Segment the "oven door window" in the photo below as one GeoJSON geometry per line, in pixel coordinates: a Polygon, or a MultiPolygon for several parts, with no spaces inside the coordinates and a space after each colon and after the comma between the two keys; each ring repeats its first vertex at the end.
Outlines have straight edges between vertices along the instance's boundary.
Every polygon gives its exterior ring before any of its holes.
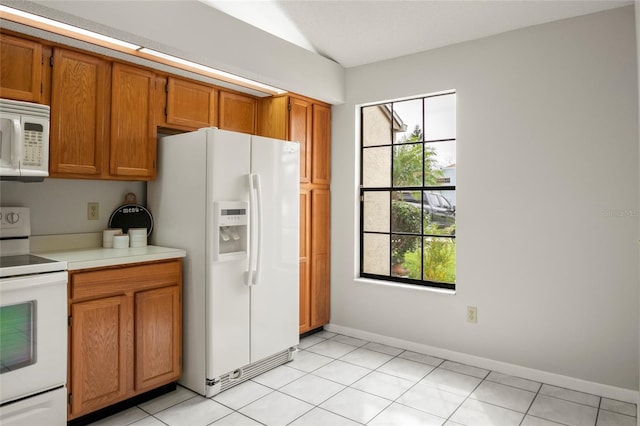
{"type": "Polygon", "coordinates": [[[36,362],[36,333],[35,329],[36,301],[31,301],[18,304],[0,307],[0,348],[1,374],[28,366],[36,362]]]}

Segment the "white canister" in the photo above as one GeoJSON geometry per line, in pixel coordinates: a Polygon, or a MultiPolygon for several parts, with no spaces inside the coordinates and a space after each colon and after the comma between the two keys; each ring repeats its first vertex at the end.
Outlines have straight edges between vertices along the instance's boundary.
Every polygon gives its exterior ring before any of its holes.
{"type": "Polygon", "coordinates": [[[145,228],[129,228],[127,232],[130,236],[131,237],[139,237],[144,236],[146,239],[147,233],[147,229],[145,228]]]}
{"type": "Polygon", "coordinates": [[[115,235],[113,238],[113,248],[115,249],[124,248],[128,248],[129,246],[129,236],[126,234],[122,235],[115,235]]]}
{"type": "Polygon", "coordinates": [[[106,248],[112,248],[113,246],[113,238],[115,235],[122,234],[122,229],[117,228],[113,228],[111,229],[107,229],[103,231],[103,247],[106,248]]]}
{"type": "Polygon", "coordinates": [[[147,228],[129,228],[128,233],[130,238],[129,242],[131,247],[145,247],[147,244],[147,228]]]}

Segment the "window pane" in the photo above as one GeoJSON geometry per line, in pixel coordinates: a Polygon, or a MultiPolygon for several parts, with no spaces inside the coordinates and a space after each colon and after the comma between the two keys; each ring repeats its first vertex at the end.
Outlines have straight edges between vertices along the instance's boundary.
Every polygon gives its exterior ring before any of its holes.
{"type": "Polygon", "coordinates": [[[425,186],[456,186],[456,141],[445,141],[440,142],[425,143],[424,152],[424,160],[425,186]]]}
{"type": "Polygon", "coordinates": [[[363,187],[389,187],[391,183],[391,147],[385,147],[367,148],[363,149],[363,187]]]}
{"type": "Polygon", "coordinates": [[[423,203],[424,219],[424,233],[434,235],[455,235],[455,191],[451,190],[439,191],[424,191],[423,203]]]}
{"type": "Polygon", "coordinates": [[[384,232],[388,233],[390,228],[390,192],[376,192],[368,191],[364,193],[363,214],[363,228],[365,232],[384,232]]]}
{"type": "Polygon", "coordinates": [[[393,186],[422,186],[423,161],[423,143],[418,144],[412,144],[393,146],[393,186]]]}
{"type": "Polygon", "coordinates": [[[388,235],[363,233],[363,261],[362,269],[364,273],[390,276],[390,271],[389,263],[390,255],[390,236],[388,235]]]}
{"type": "Polygon", "coordinates": [[[431,97],[425,99],[425,127],[424,134],[425,140],[432,140],[456,138],[456,99],[455,94],[446,95],[431,97]]]}
{"type": "Polygon", "coordinates": [[[404,233],[421,234],[422,211],[420,205],[420,192],[413,193],[406,191],[393,192],[393,198],[391,209],[391,232],[404,233]]]}
{"type": "Polygon", "coordinates": [[[386,105],[378,105],[362,108],[362,130],[363,128],[362,140],[363,146],[370,146],[387,145],[391,144],[391,108],[390,103],[386,105]]]}
{"type": "Polygon", "coordinates": [[[20,304],[8,306],[4,306],[0,308],[0,358],[1,368],[0,373],[4,373],[18,369],[35,363],[34,320],[35,310],[34,308],[35,302],[28,302],[20,304]]]}
{"type": "Polygon", "coordinates": [[[392,276],[409,278],[420,279],[420,254],[421,250],[420,243],[421,237],[417,236],[397,235],[392,235],[392,276]]]}
{"type": "Polygon", "coordinates": [[[422,123],[423,107],[422,99],[411,100],[393,103],[394,123],[394,143],[402,143],[423,141],[422,123]]]}
{"type": "Polygon", "coordinates": [[[455,239],[451,238],[424,237],[424,249],[423,253],[424,259],[424,269],[423,280],[446,283],[455,283],[456,272],[455,268],[456,262],[456,256],[455,239]]]}

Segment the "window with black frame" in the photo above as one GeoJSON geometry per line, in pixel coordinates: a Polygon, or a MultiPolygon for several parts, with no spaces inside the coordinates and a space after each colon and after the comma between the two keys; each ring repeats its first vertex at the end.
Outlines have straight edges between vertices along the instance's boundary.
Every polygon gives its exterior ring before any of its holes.
{"type": "Polygon", "coordinates": [[[449,289],[455,289],[456,277],[456,93],[446,93],[361,107],[360,244],[360,276],[397,282],[449,289]]]}

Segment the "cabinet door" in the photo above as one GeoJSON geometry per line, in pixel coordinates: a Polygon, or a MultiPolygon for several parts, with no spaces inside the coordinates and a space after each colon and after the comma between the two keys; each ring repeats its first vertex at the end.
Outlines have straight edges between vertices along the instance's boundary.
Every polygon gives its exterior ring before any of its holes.
{"type": "Polygon", "coordinates": [[[289,100],[289,96],[278,96],[276,97],[266,97],[258,100],[257,125],[257,135],[284,140],[288,140],[287,120],[289,100]]]}
{"type": "Polygon", "coordinates": [[[330,193],[328,189],[312,189],[311,194],[311,279],[310,291],[311,307],[310,311],[311,315],[311,329],[319,327],[329,322],[330,314],[329,308],[330,304],[330,193]]]}
{"type": "Polygon", "coordinates": [[[41,69],[42,55],[42,48],[41,44],[33,41],[17,38],[2,34],[0,37],[0,98],[5,98],[31,102],[40,102],[41,98],[42,68],[41,69]]]}
{"type": "Polygon", "coordinates": [[[155,388],[179,378],[181,370],[180,362],[181,354],[181,319],[180,288],[175,286],[161,288],[135,293],[135,357],[136,361],[135,370],[135,391],[137,392],[155,388]]]}
{"type": "Polygon", "coordinates": [[[128,365],[127,352],[127,337],[130,333],[127,326],[127,296],[118,296],[71,304],[72,323],[70,336],[71,342],[70,366],[71,370],[70,404],[70,414],[75,416],[96,410],[124,398],[126,394],[126,377],[132,366],[128,365]]]}
{"type": "Polygon", "coordinates": [[[311,147],[313,134],[312,131],[312,106],[310,102],[297,98],[291,97],[289,107],[289,134],[288,139],[292,141],[296,141],[300,143],[300,183],[306,183],[310,182],[310,172],[312,165],[312,151],[311,147]]]}
{"type": "Polygon", "coordinates": [[[110,162],[110,175],[135,180],[147,180],[155,178],[156,149],[157,143],[155,121],[153,113],[154,99],[154,74],[150,71],[114,62],[112,73],[111,133],[110,162]]]}
{"type": "Polygon", "coordinates": [[[50,139],[50,170],[53,178],[57,174],[74,174],[94,177],[102,172],[107,137],[108,109],[108,79],[109,64],[100,58],[62,49],[55,49],[53,59],[53,74],[50,139]]]}
{"type": "Polygon", "coordinates": [[[303,333],[311,329],[310,318],[311,320],[311,314],[310,310],[311,306],[310,271],[310,252],[311,230],[310,226],[311,200],[310,191],[307,189],[301,189],[300,194],[300,213],[299,264],[299,272],[300,276],[299,281],[299,310],[299,333],[303,333]]]}
{"type": "Polygon", "coordinates": [[[216,122],[216,96],[217,92],[213,87],[184,80],[172,77],[168,77],[166,120],[168,125],[186,126],[195,129],[206,127],[215,126],[216,122]]]}
{"type": "Polygon", "coordinates": [[[219,98],[219,117],[218,124],[220,129],[235,131],[244,133],[255,134],[256,126],[257,101],[253,97],[222,91],[220,91],[219,98]]]}
{"type": "Polygon", "coordinates": [[[313,104],[313,111],[312,168],[312,182],[319,184],[330,184],[330,160],[331,152],[330,147],[331,123],[330,108],[319,104],[313,104]]]}

